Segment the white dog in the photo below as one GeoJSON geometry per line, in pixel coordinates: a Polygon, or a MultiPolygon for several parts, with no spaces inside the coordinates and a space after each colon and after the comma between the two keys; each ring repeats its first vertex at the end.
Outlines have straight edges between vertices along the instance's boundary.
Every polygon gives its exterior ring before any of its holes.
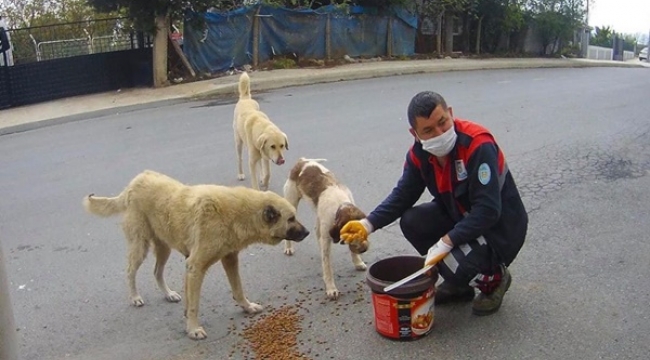
{"type": "MultiPolygon", "coordinates": [[[[334,282],[330,256],[331,244],[340,242],[340,230],[348,221],[362,219],[366,217],[362,211],[355,206],[351,191],[347,187],[340,183],[330,171],[320,163],[326,159],[312,159],[300,158],[291,170],[288,178],[284,186],[284,196],[296,208],[303,197],[311,203],[316,213],[317,218],[316,225],[316,235],[320,246],[323,277],[326,287],[326,294],[328,298],[333,300],[338,298],[340,294],[334,282]]],[[[351,258],[356,270],[363,271],[367,268],[359,254],[367,250],[367,242],[362,246],[355,244],[350,245],[351,258]]],[[[285,254],[290,255],[294,254],[293,242],[285,240],[285,254]]]]}
{"type": "Polygon", "coordinates": [[[264,112],[260,111],[259,103],[252,99],[250,89],[250,78],[245,71],[239,78],[239,99],[235,107],[233,124],[238,164],[238,180],[245,180],[242,163],[242,152],[244,143],[248,151],[249,168],[253,189],[268,189],[270,177],[270,161],[278,165],[285,164],[284,151],[288,149],[288,138],[269,118],[264,112]],[[260,184],[257,173],[258,164],[261,160],[262,167],[262,179],[260,184]]]}

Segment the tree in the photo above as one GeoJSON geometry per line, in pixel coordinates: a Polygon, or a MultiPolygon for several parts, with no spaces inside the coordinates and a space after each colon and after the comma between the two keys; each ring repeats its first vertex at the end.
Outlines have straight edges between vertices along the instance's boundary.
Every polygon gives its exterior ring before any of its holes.
{"type": "Polygon", "coordinates": [[[50,25],[68,22],[74,22],[88,20],[96,18],[102,15],[105,17],[116,16],[116,13],[100,14],[97,12],[88,4],[86,0],[12,0],[14,1],[0,3],[0,13],[7,17],[10,28],[21,28],[50,25]]]}
{"type": "Polygon", "coordinates": [[[509,50],[510,37],[521,29],[525,23],[523,4],[521,0],[482,0],[477,7],[477,16],[479,20],[479,25],[477,37],[477,54],[480,48],[485,48],[488,52],[492,52],[496,51],[502,38],[505,39],[506,46],[509,50]]]}
{"type": "Polygon", "coordinates": [[[44,0],[35,0],[31,1],[27,0],[17,0],[12,2],[4,2],[0,3],[0,11],[7,20],[8,26],[11,28],[20,28],[33,26],[44,25],[40,22],[47,22],[49,18],[51,20],[57,17],[52,10],[52,1],[44,0]]]}
{"type": "MultiPolygon", "coordinates": [[[[554,11],[545,11],[536,15],[535,21],[542,48],[541,51],[542,55],[547,54],[551,44],[555,45],[559,37],[565,36],[568,29],[566,20],[562,14],[554,11]]],[[[555,51],[555,46],[551,49],[551,53],[555,51]]]]}
{"type": "Polygon", "coordinates": [[[167,52],[168,34],[170,30],[170,23],[171,19],[181,19],[183,16],[183,12],[189,8],[198,12],[205,12],[212,7],[219,7],[224,4],[232,4],[237,2],[230,0],[194,0],[189,2],[178,0],[88,0],[89,4],[100,11],[123,11],[135,20],[136,26],[142,30],[154,34],[153,53],[153,82],[155,87],[165,86],[169,84],[167,72],[167,52]]]}
{"type": "Polygon", "coordinates": [[[542,45],[542,54],[547,53],[549,45],[554,45],[551,49],[551,53],[555,53],[558,49],[562,49],[563,45],[573,40],[574,31],[584,24],[587,4],[585,0],[529,0],[528,6],[534,13],[534,21],[538,31],[542,45]]]}
{"type": "Polygon", "coordinates": [[[76,55],[89,51],[88,42],[84,46],[83,41],[95,36],[108,35],[112,34],[114,30],[114,22],[107,21],[91,23],[89,20],[115,17],[119,14],[112,13],[104,14],[96,12],[85,0],[14,0],[13,2],[0,2],[0,14],[7,18],[9,27],[15,29],[31,28],[27,31],[15,31],[12,35],[14,58],[16,64],[24,63],[59,56],[66,54],[67,56],[76,55]],[[45,49],[36,46],[36,42],[43,43],[60,40],[71,40],[78,38],[79,42],[66,42],[67,46],[54,48],[49,45],[44,45],[45,49]],[[50,28],[49,25],[57,25],[50,28]]]}
{"type": "Polygon", "coordinates": [[[602,27],[595,27],[595,33],[593,37],[591,37],[590,42],[591,45],[612,48],[613,44],[613,39],[614,33],[612,29],[608,26],[602,27]]]}
{"type": "Polygon", "coordinates": [[[621,36],[623,37],[624,42],[623,46],[623,50],[628,51],[636,51],[637,39],[636,35],[626,34],[621,36]]]}
{"type": "Polygon", "coordinates": [[[437,44],[437,52],[442,53],[442,41],[441,37],[442,31],[441,25],[443,16],[446,17],[448,27],[447,36],[447,45],[445,51],[451,52],[453,47],[453,35],[449,29],[453,29],[453,17],[457,14],[466,12],[475,4],[477,0],[425,0],[418,4],[416,10],[419,14],[438,19],[437,44]]]}

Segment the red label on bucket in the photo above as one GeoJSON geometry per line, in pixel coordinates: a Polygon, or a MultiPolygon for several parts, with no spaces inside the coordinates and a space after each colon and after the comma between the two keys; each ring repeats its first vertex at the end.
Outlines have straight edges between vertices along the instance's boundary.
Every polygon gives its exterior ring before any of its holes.
{"type": "Polygon", "coordinates": [[[373,306],[374,310],[376,330],[381,334],[388,337],[398,339],[413,339],[427,334],[432,328],[434,317],[434,299],[435,289],[433,285],[421,295],[417,297],[408,299],[395,297],[385,294],[372,293],[373,306]]]}

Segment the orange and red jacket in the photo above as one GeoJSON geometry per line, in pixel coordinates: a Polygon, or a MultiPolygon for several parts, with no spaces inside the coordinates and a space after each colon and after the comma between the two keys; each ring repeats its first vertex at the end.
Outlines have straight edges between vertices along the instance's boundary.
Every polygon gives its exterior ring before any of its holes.
{"type": "Polygon", "coordinates": [[[407,155],[402,176],[388,197],[366,217],[376,230],[393,222],[416,203],[426,187],[436,202],[446,210],[449,216],[456,224],[448,234],[455,247],[482,236],[493,250],[497,261],[509,265],[514,259],[523,245],[528,225],[528,216],[513,178],[509,170],[504,156],[491,133],[484,127],[471,121],[455,119],[454,124],[457,135],[457,141],[444,166],[439,165],[436,157],[425,151],[419,142],[414,142],[407,155]]]}

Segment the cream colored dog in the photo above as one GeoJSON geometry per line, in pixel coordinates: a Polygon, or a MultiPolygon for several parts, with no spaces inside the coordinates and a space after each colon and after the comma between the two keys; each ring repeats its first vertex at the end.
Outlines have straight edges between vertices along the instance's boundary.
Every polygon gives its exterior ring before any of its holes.
{"type": "MultiPolygon", "coordinates": [[[[348,221],[362,219],[366,217],[362,211],[355,206],[351,191],[337,180],[331,171],[321,164],[326,159],[312,159],[300,158],[291,170],[289,176],[284,186],[284,197],[297,208],[301,199],[305,198],[312,206],[316,214],[316,234],[320,248],[323,277],[326,287],[326,296],[333,300],[338,298],[340,294],[334,282],[330,256],[331,244],[340,242],[340,230],[348,221]]],[[[362,271],[366,270],[366,265],[358,254],[367,251],[367,242],[361,245],[357,243],[350,244],[351,258],[356,270],[362,271]]],[[[293,241],[285,240],[285,254],[290,255],[294,254],[293,241]]]]}
{"type": "Polygon", "coordinates": [[[186,257],[185,291],[185,310],[188,336],[193,339],[204,339],[207,335],[199,323],[198,316],[201,285],[209,267],[220,260],[227,275],[235,301],[248,313],[259,313],[263,308],[245,297],[241,283],[238,266],[238,252],[254,243],[279,244],[284,238],[299,242],[309,234],[306,228],[296,220],[296,208],[286,200],[273,192],[263,192],[243,187],[229,187],[214,185],[187,186],[165,175],[150,171],[144,171],[133,179],[118,197],[97,197],[92,194],[84,198],[83,203],[88,212],[104,217],[124,213],[122,226],[128,245],[128,261],[127,274],[132,305],[141,307],[144,303],[136,288],[136,273],[146,256],[151,244],[156,258],[154,275],[159,287],[169,302],[179,302],[182,297],[168,287],[163,276],[163,270],[173,248],[186,257]]]}
{"type": "Polygon", "coordinates": [[[239,99],[235,107],[233,125],[238,164],[238,180],[244,180],[245,176],[243,172],[242,153],[244,144],[248,150],[249,169],[253,188],[264,190],[268,189],[270,177],[270,161],[278,165],[285,164],[284,151],[288,149],[288,138],[268,117],[264,112],[260,111],[259,103],[252,99],[250,89],[250,77],[245,71],[240,77],[238,86],[239,90],[239,99]],[[261,160],[262,167],[262,179],[260,184],[257,173],[258,164],[261,160]]]}

